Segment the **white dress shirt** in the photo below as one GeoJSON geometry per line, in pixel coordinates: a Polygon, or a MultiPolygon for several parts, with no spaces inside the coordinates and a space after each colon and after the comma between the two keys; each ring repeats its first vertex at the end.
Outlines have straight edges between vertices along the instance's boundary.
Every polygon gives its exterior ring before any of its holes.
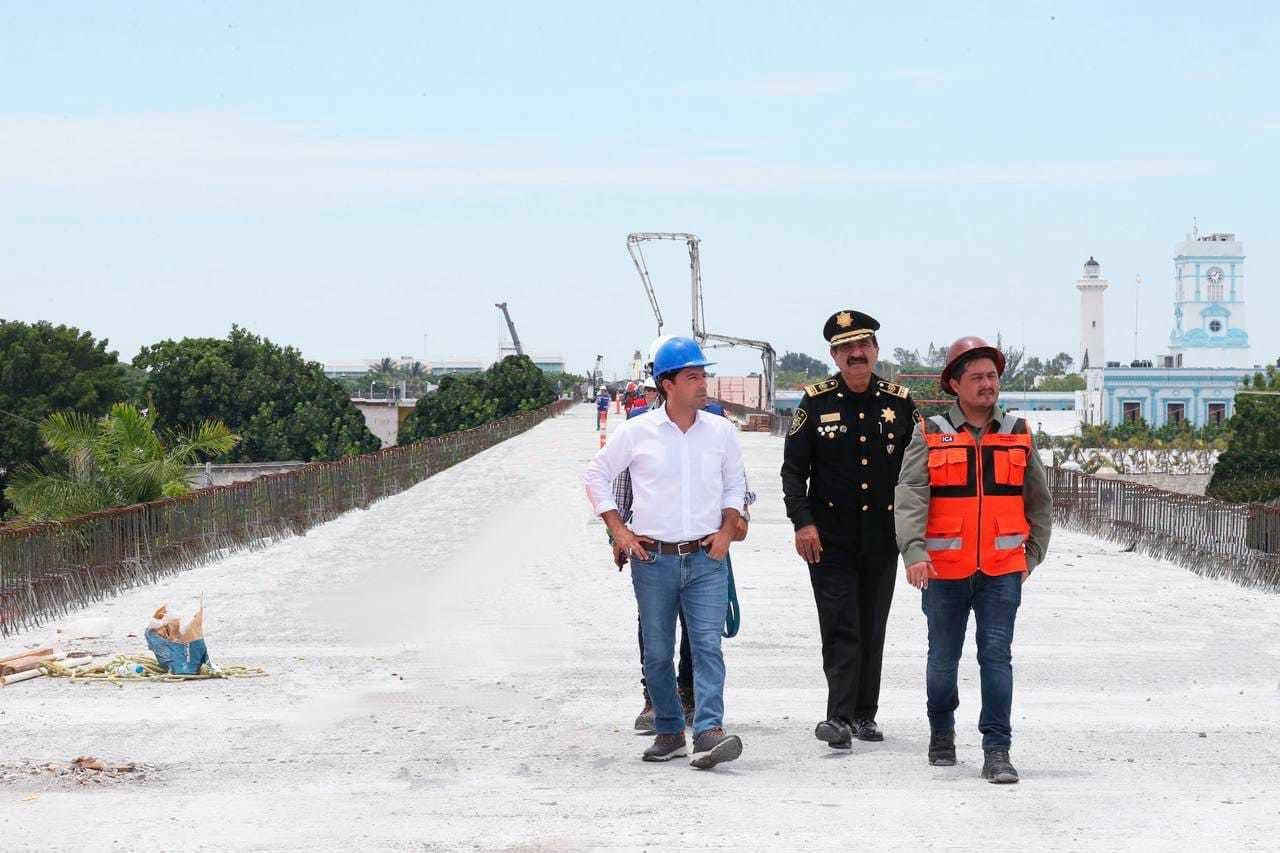
{"type": "Polygon", "coordinates": [[[721,529],[722,511],[727,508],[743,511],[745,492],[745,473],[737,429],[729,419],[698,410],[692,427],[685,433],[671,420],[665,407],[625,421],[588,465],[583,481],[596,515],[618,509],[612,490],[614,479],[629,468],[633,492],[633,512],[630,527],[634,533],[669,543],[700,539],[721,529]]]}

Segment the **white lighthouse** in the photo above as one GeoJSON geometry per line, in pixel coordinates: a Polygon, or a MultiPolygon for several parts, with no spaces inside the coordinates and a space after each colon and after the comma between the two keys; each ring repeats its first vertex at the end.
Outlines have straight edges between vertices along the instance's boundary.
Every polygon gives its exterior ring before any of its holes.
{"type": "Polygon", "coordinates": [[[1080,345],[1079,364],[1082,371],[1088,368],[1101,368],[1105,366],[1104,340],[1104,293],[1109,286],[1109,282],[1101,276],[1099,263],[1091,256],[1084,265],[1082,278],[1077,281],[1076,286],[1080,293],[1080,345]]]}

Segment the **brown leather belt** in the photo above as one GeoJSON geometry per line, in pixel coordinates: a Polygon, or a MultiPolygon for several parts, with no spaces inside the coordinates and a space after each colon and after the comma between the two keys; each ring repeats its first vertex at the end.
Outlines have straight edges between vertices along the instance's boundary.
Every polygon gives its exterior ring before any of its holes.
{"type": "Polygon", "coordinates": [[[651,544],[640,543],[648,550],[657,550],[660,554],[669,555],[679,555],[683,556],[691,554],[701,549],[701,540],[692,540],[684,542],[675,543],[663,542],[654,540],[651,544]]]}

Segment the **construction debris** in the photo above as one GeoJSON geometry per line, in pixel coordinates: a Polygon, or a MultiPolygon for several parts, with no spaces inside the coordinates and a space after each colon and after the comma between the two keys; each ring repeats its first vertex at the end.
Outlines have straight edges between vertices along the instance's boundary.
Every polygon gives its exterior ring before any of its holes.
{"type": "Polygon", "coordinates": [[[184,625],[179,617],[168,613],[167,605],[162,605],[154,612],[152,620],[145,633],[147,644],[164,671],[180,675],[194,675],[210,664],[207,648],[203,638],[203,626],[204,610],[202,601],[193,617],[184,625]]]}
{"type": "Polygon", "coordinates": [[[97,682],[106,682],[121,686],[126,682],[171,682],[231,678],[263,677],[268,674],[263,669],[237,665],[219,667],[208,663],[203,663],[195,673],[174,673],[149,655],[117,655],[109,659],[78,668],[69,668],[56,661],[50,661],[42,665],[43,672],[52,677],[66,677],[73,683],[90,681],[97,682]]]}
{"type": "Polygon", "coordinates": [[[0,686],[7,686],[40,677],[46,674],[45,666],[49,664],[57,664],[73,671],[92,662],[91,656],[83,652],[75,652],[65,656],[52,654],[41,658],[35,666],[14,673],[0,676],[0,686]]]}
{"type": "MultiPolygon", "coordinates": [[[[155,766],[134,762],[114,764],[91,756],[78,756],[70,762],[27,762],[15,765],[0,765],[0,784],[16,784],[40,782],[40,788],[48,787],[46,780],[51,778],[66,786],[81,785],[110,785],[125,782],[144,782],[158,770],[155,766]]],[[[27,800],[38,796],[33,794],[27,800]]]]}
{"type": "Polygon", "coordinates": [[[54,658],[54,650],[45,648],[29,653],[13,656],[0,660],[0,676],[8,676],[36,669],[40,663],[54,658]]]}

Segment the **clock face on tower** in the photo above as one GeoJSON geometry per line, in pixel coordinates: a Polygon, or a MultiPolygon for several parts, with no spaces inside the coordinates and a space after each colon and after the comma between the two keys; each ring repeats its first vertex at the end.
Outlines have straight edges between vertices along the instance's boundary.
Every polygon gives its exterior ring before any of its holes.
{"type": "Polygon", "coordinates": [[[1221,268],[1214,266],[1207,271],[1207,278],[1212,283],[1219,283],[1223,277],[1223,272],[1221,268]]]}

